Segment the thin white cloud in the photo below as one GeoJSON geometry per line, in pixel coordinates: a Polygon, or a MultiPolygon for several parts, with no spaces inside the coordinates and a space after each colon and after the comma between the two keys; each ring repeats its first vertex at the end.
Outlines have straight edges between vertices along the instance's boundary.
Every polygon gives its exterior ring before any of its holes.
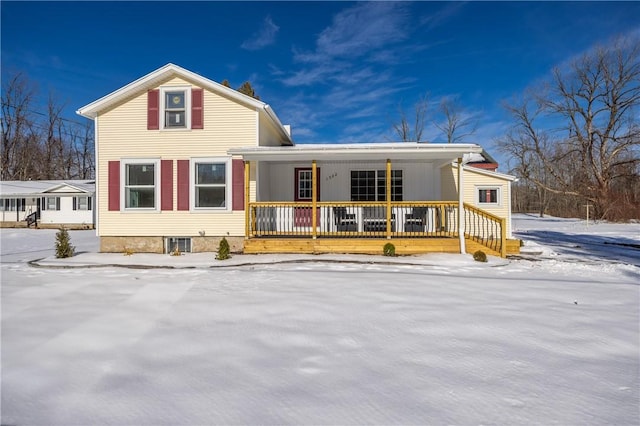
{"type": "Polygon", "coordinates": [[[447,2],[444,7],[435,13],[425,16],[421,20],[420,24],[426,26],[427,30],[432,30],[438,27],[443,25],[459,12],[465,4],[467,2],[447,2]]]}
{"type": "MultiPolygon", "coordinates": [[[[388,112],[396,103],[396,95],[412,85],[413,81],[398,77],[396,67],[409,62],[415,53],[428,48],[418,43],[407,43],[415,26],[410,24],[415,18],[411,13],[411,2],[363,2],[346,8],[335,15],[330,25],[320,32],[312,50],[296,48],[292,49],[294,65],[282,75],[280,68],[272,75],[286,86],[304,88],[306,101],[313,97],[313,119],[307,111],[303,114],[291,107],[283,115],[305,129],[331,129],[334,136],[332,142],[359,142],[378,139],[383,140],[389,126],[388,112]]],[[[304,135],[294,132],[294,138],[313,137],[313,131],[304,135]]]]}
{"type": "Polygon", "coordinates": [[[335,57],[350,57],[363,55],[371,51],[405,39],[408,31],[404,25],[408,16],[408,12],[406,3],[382,2],[361,3],[340,13],[334,17],[332,26],[324,30],[320,35],[317,41],[317,51],[322,54],[335,57]]]}
{"type": "Polygon", "coordinates": [[[275,43],[276,35],[280,28],[273,21],[269,15],[264,20],[260,29],[252,35],[252,37],[246,40],[241,44],[241,48],[248,50],[259,50],[271,44],[275,43]]]}

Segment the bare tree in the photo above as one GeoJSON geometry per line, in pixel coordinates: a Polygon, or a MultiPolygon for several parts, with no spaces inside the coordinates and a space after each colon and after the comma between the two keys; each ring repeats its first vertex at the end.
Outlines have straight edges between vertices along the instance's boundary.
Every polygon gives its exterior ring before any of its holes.
{"type": "Polygon", "coordinates": [[[2,133],[1,176],[2,180],[12,180],[19,179],[30,171],[31,157],[34,152],[32,148],[34,140],[33,118],[30,111],[35,95],[35,90],[23,74],[17,74],[9,79],[2,91],[2,116],[0,120],[2,133]]]}
{"type": "Polygon", "coordinates": [[[444,122],[434,122],[434,125],[444,133],[446,137],[447,143],[463,142],[463,139],[474,134],[477,129],[477,121],[475,117],[466,113],[456,97],[444,97],[440,104],[440,112],[443,114],[444,122]]]}
{"type": "Polygon", "coordinates": [[[421,142],[423,135],[427,117],[428,107],[428,95],[424,95],[414,104],[414,116],[412,122],[412,124],[401,104],[398,108],[400,117],[400,121],[392,125],[394,131],[402,142],[421,142]]]}
{"type": "Polygon", "coordinates": [[[72,129],[73,139],[73,148],[76,170],[75,172],[78,179],[92,179],[94,176],[94,140],[93,127],[92,122],[88,121],[83,125],[78,124],[72,129]]]}
{"type": "Polygon", "coordinates": [[[597,216],[603,218],[612,217],[611,207],[617,200],[624,199],[617,196],[616,189],[621,180],[637,178],[638,166],[640,162],[640,127],[636,120],[636,113],[640,103],[640,44],[637,38],[615,40],[611,45],[594,49],[574,61],[565,69],[555,68],[548,91],[538,91],[519,105],[507,107],[515,122],[512,132],[501,141],[501,149],[516,158],[518,172],[542,189],[557,194],[576,197],[593,205],[597,216]]]}
{"type": "Polygon", "coordinates": [[[11,78],[7,79],[8,83],[2,88],[2,115],[0,122],[2,131],[1,176],[2,180],[72,179],[88,179],[93,177],[94,173],[93,131],[90,123],[80,123],[63,117],[63,105],[56,101],[52,95],[49,96],[45,111],[37,111],[36,88],[23,74],[17,74],[11,78]]]}

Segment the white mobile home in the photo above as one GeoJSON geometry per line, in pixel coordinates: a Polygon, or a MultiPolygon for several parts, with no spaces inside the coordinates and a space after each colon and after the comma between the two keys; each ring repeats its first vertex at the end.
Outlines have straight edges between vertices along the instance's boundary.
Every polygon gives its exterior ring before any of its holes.
{"type": "Polygon", "coordinates": [[[26,226],[34,225],[40,227],[95,228],[95,180],[41,180],[39,181],[4,181],[0,183],[0,223],[3,227],[26,226]]]}

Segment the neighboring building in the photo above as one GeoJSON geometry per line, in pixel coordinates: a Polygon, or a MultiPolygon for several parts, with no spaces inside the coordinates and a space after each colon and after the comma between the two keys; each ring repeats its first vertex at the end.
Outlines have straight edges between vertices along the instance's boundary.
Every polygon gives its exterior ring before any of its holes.
{"type": "Polygon", "coordinates": [[[1,226],[6,227],[33,225],[40,227],[52,227],[56,228],[63,226],[72,229],[82,228],[86,229],[95,227],[94,201],[95,191],[95,180],[48,180],[46,181],[6,181],[0,182],[0,210],[1,226]]]}
{"type": "MultiPolygon", "coordinates": [[[[249,253],[270,252],[345,252],[378,253],[386,242],[394,242],[398,254],[434,251],[457,251],[480,246],[503,256],[506,252],[509,214],[498,216],[478,208],[478,201],[468,195],[462,177],[464,200],[447,186],[451,182],[445,170],[452,170],[451,163],[466,156],[483,154],[483,148],[474,144],[431,144],[401,143],[333,145],[294,145],[289,126],[283,126],[270,106],[173,64],[169,64],[78,110],[79,114],[95,121],[97,196],[97,234],[101,237],[101,251],[170,252],[176,245],[183,251],[215,251],[221,238],[226,237],[234,249],[249,253]]],[[[485,200],[493,195],[494,176],[491,171],[478,175],[477,180],[488,179],[485,200]]],[[[500,190],[504,204],[509,190],[500,190]]]]}

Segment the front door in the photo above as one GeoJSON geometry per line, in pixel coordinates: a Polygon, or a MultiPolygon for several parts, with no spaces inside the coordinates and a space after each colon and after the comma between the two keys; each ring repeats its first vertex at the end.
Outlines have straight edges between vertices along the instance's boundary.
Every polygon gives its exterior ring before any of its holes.
{"type": "MultiPolygon", "coordinates": [[[[295,189],[294,200],[297,202],[312,202],[312,168],[295,168],[295,189]]],[[[312,225],[311,207],[294,207],[294,227],[311,227],[312,225]]],[[[319,202],[320,198],[320,168],[317,168],[316,194],[319,202]]],[[[316,225],[319,226],[320,222],[320,209],[316,208],[316,225]]]]}

